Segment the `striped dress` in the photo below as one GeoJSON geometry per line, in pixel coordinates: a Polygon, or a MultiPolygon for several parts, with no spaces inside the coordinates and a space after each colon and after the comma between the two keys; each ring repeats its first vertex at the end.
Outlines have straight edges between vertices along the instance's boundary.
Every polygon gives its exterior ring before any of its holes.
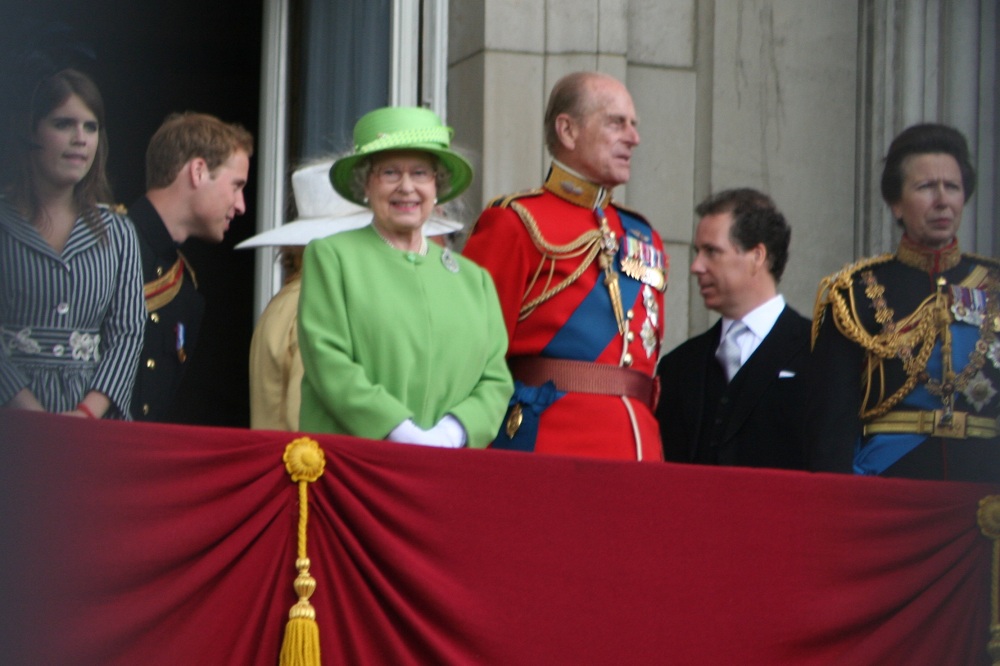
{"type": "Polygon", "coordinates": [[[28,388],[49,412],[71,411],[90,390],[98,390],[112,401],[106,417],[129,419],[129,406],[142,340],[145,315],[139,254],[134,230],[127,220],[102,207],[98,234],[81,218],[76,221],[62,254],[56,252],[30,223],[5,201],[0,198],[0,405],[5,404],[24,388],[28,388]]]}

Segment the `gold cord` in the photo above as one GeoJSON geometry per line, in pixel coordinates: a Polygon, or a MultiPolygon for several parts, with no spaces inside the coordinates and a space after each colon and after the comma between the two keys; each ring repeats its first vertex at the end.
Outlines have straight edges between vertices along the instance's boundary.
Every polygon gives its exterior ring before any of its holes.
{"type": "Polygon", "coordinates": [[[316,581],[309,572],[310,561],[307,555],[308,499],[308,484],[317,480],[325,470],[325,456],[317,441],[307,437],[292,440],[287,446],[282,458],[291,480],[297,484],[299,511],[297,534],[297,558],[295,564],[298,574],[293,584],[298,600],[289,611],[289,617],[279,657],[279,666],[320,666],[319,636],[315,610],[309,601],[316,588],[316,581]]]}
{"type": "MultiPolygon", "coordinates": [[[[877,282],[871,268],[892,259],[892,255],[887,254],[861,261],[821,281],[818,289],[812,333],[814,347],[828,308],[839,332],[866,351],[865,390],[861,418],[868,419],[882,416],[895,408],[922,380],[933,395],[946,396],[964,388],[985,363],[985,353],[992,335],[993,320],[1000,316],[1000,303],[996,297],[990,298],[980,330],[980,339],[961,373],[955,373],[950,366],[951,337],[950,326],[952,320],[948,300],[942,285],[909,315],[897,321],[893,310],[884,299],[885,288],[877,282]],[[868,332],[861,323],[854,285],[859,276],[864,283],[865,307],[874,307],[876,321],[881,327],[881,332],[874,334],[868,332]],[[902,386],[889,396],[885,396],[885,361],[896,358],[902,362],[907,377],[902,386]],[[942,342],[945,370],[941,381],[925,377],[927,364],[939,337],[942,342]],[[872,400],[871,389],[876,382],[881,389],[874,407],[865,410],[872,400]]],[[[999,281],[995,270],[984,271],[977,268],[961,285],[973,286],[985,283],[985,291],[995,295],[999,281]]]]}
{"type": "Polygon", "coordinates": [[[526,319],[538,306],[552,298],[572,284],[584,273],[601,251],[603,237],[601,231],[597,229],[586,232],[566,245],[553,245],[546,240],[538,227],[537,222],[524,206],[513,201],[510,206],[522,220],[533,242],[540,251],[542,256],[538,267],[525,293],[528,294],[534,286],[549,261],[548,279],[540,295],[522,304],[519,315],[519,321],[526,319]],[[580,265],[568,276],[554,286],[551,287],[556,261],[574,258],[583,256],[580,265]]]}

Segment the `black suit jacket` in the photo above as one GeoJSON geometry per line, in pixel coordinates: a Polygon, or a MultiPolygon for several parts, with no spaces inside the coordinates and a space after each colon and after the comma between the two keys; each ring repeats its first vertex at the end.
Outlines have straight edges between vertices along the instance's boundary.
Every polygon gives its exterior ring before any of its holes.
{"type": "Polygon", "coordinates": [[[714,355],[720,339],[721,321],[706,332],[683,343],[662,358],[656,371],[662,384],[657,414],[660,424],[665,459],[669,461],[739,466],[805,469],[804,445],[801,436],[805,399],[803,372],[809,355],[811,322],[786,305],[770,332],[727,386],[721,366],[714,355]]]}

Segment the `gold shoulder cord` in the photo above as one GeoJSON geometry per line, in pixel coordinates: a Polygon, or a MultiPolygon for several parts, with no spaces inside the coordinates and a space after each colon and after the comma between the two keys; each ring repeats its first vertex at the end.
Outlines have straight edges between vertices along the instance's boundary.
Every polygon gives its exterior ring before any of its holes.
{"type": "MultiPolygon", "coordinates": [[[[867,351],[866,386],[861,418],[868,419],[883,416],[897,406],[914,388],[924,374],[937,339],[941,337],[945,354],[950,348],[950,329],[951,317],[947,296],[943,291],[944,283],[940,284],[937,292],[929,296],[910,314],[898,321],[894,320],[895,313],[884,300],[884,287],[877,282],[871,270],[874,265],[890,259],[893,255],[884,255],[854,264],[821,282],[814,315],[813,338],[814,346],[824,312],[828,304],[838,330],[848,339],[867,351]],[[884,361],[898,357],[902,362],[908,379],[888,398],[882,391],[878,396],[874,407],[865,410],[864,405],[871,404],[873,377],[876,373],[880,376],[879,388],[884,391],[884,361]],[[859,274],[865,284],[865,294],[874,308],[876,320],[883,332],[871,334],[861,325],[853,290],[854,280],[859,274]]],[[[958,375],[946,367],[945,383],[948,391],[962,388],[983,364],[984,349],[991,335],[992,321],[997,317],[998,306],[995,294],[998,281],[995,272],[975,269],[961,285],[971,287],[985,283],[987,291],[992,295],[981,329],[980,341],[967,366],[958,375]]],[[[935,395],[945,393],[940,382],[928,381],[928,390],[935,395]]]]}
{"type": "MultiPolygon", "coordinates": [[[[867,352],[865,395],[862,402],[862,418],[871,418],[888,412],[911,391],[917,380],[916,374],[909,376],[907,382],[888,399],[880,392],[876,408],[866,411],[863,406],[869,404],[873,377],[876,372],[884,379],[884,359],[896,357],[905,343],[913,343],[915,335],[923,338],[916,329],[908,331],[905,341],[900,339],[899,326],[891,320],[894,314],[886,305],[883,296],[884,288],[875,281],[870,270],[873,266],[890,260],[893,255],[885,254],[857,262],[821,282],[821,293],[825,296],[817,301],[816,312],[820,314],[814,318],[814,345],[821,316],[828,304],[838,331],[867,352]],[[883,327],[883,333],[871,335],[861,324],[853,288],[856,276],[860,273],[865,280],[865,293],[877,307],[876,319],[883,327]]],[[[924,367],[933,347],[933,333],[930,345],[922,345],[917,359],[924,367]]],[[[884,387],[884,381],[879,384],[884,387]]]]}
{"type": "Polygon", "coordinates": [[[523,321],[540,305],[553,297],[577,280],[590,265],[601,251],[602,237],[601,231],[596,229],[586,232],[566,245],[554,245],[546,241],[531,213],[522,205],[516,202],[511,202],[509,207],[517,213],[542,256],[534,275],[526,289],[525,294],[530,293],[548,264],[547,278],[541,294],[529,301],[522,303],[519,315],[519,321],[523,321]],[[557,260],[570,259],[583,256],[579,266],[568,276],[557,284],[552,285],[557,260]]]}
{"type": "Polygon", "coordinates": [[[856,274],[862,270],[891,259],[892,255],[887,254],[863,260],[846,267],[837,273],[822,279],[819,286],[813,320],[813,347],[815,344],[828,305],[837,327],[847,338],[869,350],[877,344],[873,336],[868,333],[860,323],[854,302],[853,287],[856,274]]]}

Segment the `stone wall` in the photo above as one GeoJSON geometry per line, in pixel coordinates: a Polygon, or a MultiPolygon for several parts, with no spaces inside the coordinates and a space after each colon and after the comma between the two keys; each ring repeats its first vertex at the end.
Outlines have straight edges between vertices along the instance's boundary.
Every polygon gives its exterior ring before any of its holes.
{"type": "MultiPolygon", "coordinates": [[[[876,113],[894,118],[886,132],[891,137],[909,118],[891,112],[894,102],[864,89],[874,64],[868,54],[893,42],[888,37],[864,33],[877,17],[891,17],[897,6],[905,5],[911,14],[939,4],[940,0],[614,0],[450,0],[448,122],[456,128],[457,141],[474,152],[477,177],[469,203],[475,209],[494,195],[539,186],[548,160],[542,140],[542,113],[550,88],[561,75],[579,69],[598,69],[622,79],[631,90],[640,119],[641,144],[635,155],[631,183],[615,192],[617,198],[643,212],[663,235],[671,258],[665,351],[708,326],[714,315],[706,311],[688,273],[695,204],[712,191],[735,186],[753,186],[771,194],[794,228],[789,263],[780,288],[793,307],[809,317],[818,280],[865,251],[864,239],[892,228],[859,165],[885,153],[884,136],[858,130],[876,113]]],[[[980,0],[956,0],[965,15],[978,11],[994,19],[993,30],[973,47],[996,60],[995,15],[980,0]]],[[[995,202],[993,187],[977,196],[995,202]]],[[[987,148],[996,145],[989,122],[987,148]]],[[[991,238],[979,223],[979,236],[991,238]]],[[[939,116],[949,123],[946,107],[939,116]]]]}

